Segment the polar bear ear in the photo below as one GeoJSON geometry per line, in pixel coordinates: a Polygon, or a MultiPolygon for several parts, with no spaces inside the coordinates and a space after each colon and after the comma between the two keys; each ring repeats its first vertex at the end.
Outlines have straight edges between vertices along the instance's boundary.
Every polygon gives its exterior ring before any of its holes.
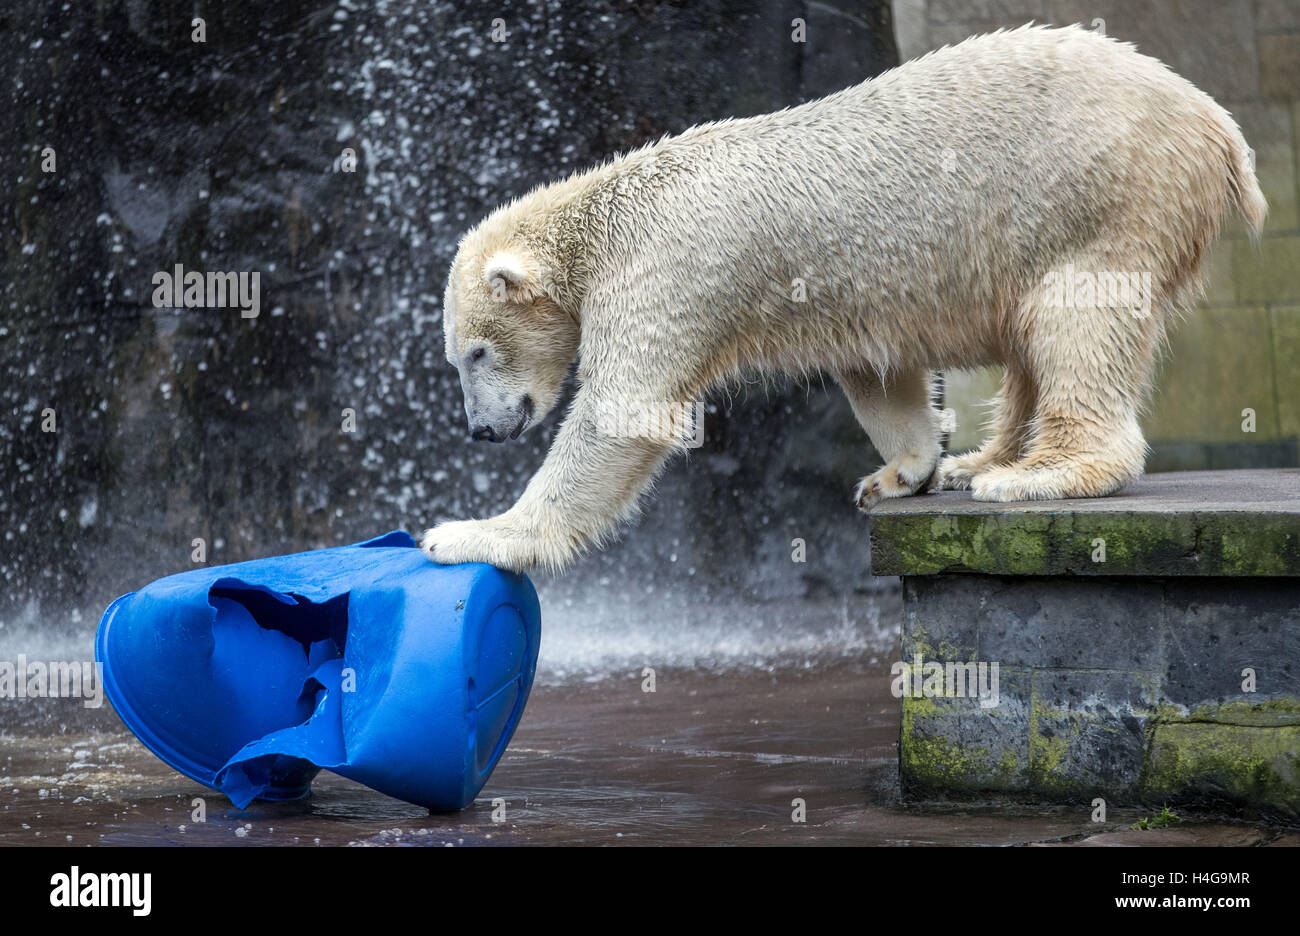
{"type": "Polygon", "coordinates": [[[511,250],[501,250],[492,255],[484,265],[483,278],[494,293],[504,290],[510,297],[518,300],[529,301],[540,296],[544,293],[536,266],[527,256],[511,250]]]}

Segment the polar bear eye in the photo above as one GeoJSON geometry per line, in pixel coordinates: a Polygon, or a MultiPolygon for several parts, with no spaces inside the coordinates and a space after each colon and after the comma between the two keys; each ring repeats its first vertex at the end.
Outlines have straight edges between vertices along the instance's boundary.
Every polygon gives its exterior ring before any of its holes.
{"type": "Polygon", "coordinates": [[[485,356],[486,350],[484,346],[479,346],[471,351],[468,359],[472,362],[479,361],[485,356]]]}

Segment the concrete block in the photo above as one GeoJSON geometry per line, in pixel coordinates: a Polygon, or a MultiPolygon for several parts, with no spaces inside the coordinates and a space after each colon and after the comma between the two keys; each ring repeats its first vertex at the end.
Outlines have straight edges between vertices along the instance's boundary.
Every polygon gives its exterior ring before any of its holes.
{"type": "Polygon", "coordinates": [[[927,15],[931,21],[942,23],[967,22],[982,23],[1003,21],[1021,24],[1034,20],[1042,23],[1045,12],[1045,0],[929,0],[927,15]]]}
{"type": "Polygon", "coordinates": [[[1211,806],[1248,807],[1267,816],[1276,816],[1288,822],[1300,817],[1300,727],[1246,727],[1201,723],[1158,724],[1153,732],[1147,768],[1140,787],[1140,796],[1149,803],[1199,801],[1211,806]]]}
{"type": "Polygon", "coordinates": [[[1086,802],[1094,795],[1131,800],[1141,774],[1147,741],[1147,727],[1155,709],[1154,682],[1132,673],[1101,670],[1068,670],[1051,669],[1034,671],[1030,732],[1030,770],[1033,791],[1061,800],[1086,802]]]}
{"type": "Polygon", "coordinates": [[[999,674],[999,705],[986,709],[970,698],[902,698],[902,729],[900,737],[900,763],[904,795],[923,798],[966,796],[983,792],[1027,792],[1031,789],[1029,730],[1032,675],[1022,670],[1001,670],[999,674]]]}
{"type": "Polygon", "coordinates": [[[896,674],[902,702],[900,765],[902,791],[911,798],[1015,798],[1083,805],[1099,794],[1114,804],[1201,804],[1295,820],[1300,806],[1300,468],[1286,471],[1193,473],[1143,479],[1127,511],[1102,499],[1031,505],[976,505],[966,493],[903,499],[873,515],[874,570],[904,574],[901,656],[923,679],[896,674]],[[1076,566],[1077,543],[1120,515],[1126,520],[1109,532],[1104,572],[1091,574],[1076,566]],[[982,695],[957,678],[968,666],[983,674],[982,695]]]}
{"type": "Polygon", "coordinates": [[[872,568],[875,575],[932,575],[942,573],[1043,576],[1300,576],[1300,468],[1217,472],[1180,472],[1145,476],[1115,496],[1099,498],[997,504],[973,501],[968,492],[941,492],[883,502],[873,510],[871,528],[872,568]],[[1104,540],[1104,557],[1098,552],[1097,540],[1104,540]]]}
{"type": "Polygon", "coordinates": [[[1244,304],[1257,305],[1268,303],[1300,303],[1300,234],[1274,237],[1265,237],[1257,245],[1248,240],[1232,240],[1234,276],[1238,301],[1244,304]]]}
{"type": "Polygon", "coordinates": [[[1156,392],[1142,426],[1148,439],[1241,442],[1278,437],[1278,413],[1273,370],[1274,356],[1270,317],[1265,308],[1218,309],[1201,307],[1169,330],[1169,353],[1163,358],[1156,379],[1156,392]],[[1243,432],[1243,409],[1255,411],[1255,432],[1243,432]]]}
{"type": "Polygon", "coordinates": [[[1158,58],[1219,101],[1252,99],[1258,95],[1259,80],[1253,0],[1155,0],[1139,4],[1128,0],[1048,0],[1047,21],[1058,24],[1080,22],[1090,25],[1097,17],[1104,21],[1106,34],[1136,43],[1140,51],[1158,58]]]}
{"type": "Polygon", "coordinates": [[[1300,305],[1271,308],[1272,342],[1274,358],[1273,372],[1277,383],[1278,421],[1279,432],[1282,437],[1292,437],[1300,435],[1300,305]]]}
{"type": "Polygon", "coordinates": [[[1282,33],[1258,36],[1259,84],[1260,92],[1269,97],[1292,100],[1300,96],[1300,33],[1282,33]]]}
{"type": "Polygon", "coordinates": [[[1300,5],[1293,0],[1256,0],[1256,28],[1261,31],[1300,29],[1300,5]]]}
{"type": "Polygon", "coordinates": [[[1262,703],[1288,697],[1300,697],[1300,631],[1295,627],[1300,616],[1300,583],[1288,578],[1270,579],[1182,579],[1169,585],[1165,599],[1166,615],[1163,622],[1165,670],[1162,679],[1162,701],[1184,708],[1197,717],[1210,717],[1195,709],[1222,705],[1233,699],[1262,703]],[[1255,693],[1242,694],[1246,669],[1254,673],[1255,693]]]}

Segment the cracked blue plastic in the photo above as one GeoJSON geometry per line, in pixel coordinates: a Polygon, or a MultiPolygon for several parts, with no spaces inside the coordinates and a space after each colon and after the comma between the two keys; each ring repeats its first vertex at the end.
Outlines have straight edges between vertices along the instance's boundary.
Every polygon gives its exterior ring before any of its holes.
{"type": "Polygon", "coordinates": [[[431,563],[405,532],[397,531],[360,544],[194,570],[164,578],[116,600],[105,612],[96,635],[96,660],[103,664],[105,691],[121,719],[146,747],[179,772],[225,794],[240,808],[256,799],[287,800],[306,796],[319,769],[329,770],[392,796],[439,811],[464,808],[484,786],[515,730],[533,682],[540,635],[540,610],[529,578],[482,564],[442,566],[431,563]]]}

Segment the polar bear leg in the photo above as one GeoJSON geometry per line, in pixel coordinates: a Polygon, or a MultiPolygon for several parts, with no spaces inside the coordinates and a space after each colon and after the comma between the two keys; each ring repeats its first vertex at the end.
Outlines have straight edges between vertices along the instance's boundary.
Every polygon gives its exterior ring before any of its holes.
{"type": "Polygon", "coordinates": [[[587,386],[579,390],[544,462],[514,506],[503,513],[487,519],[447,522],[425,531],[420,547],[437,563],[484,562],[517,572],[533,569],[562,570],[583,550],[599,543],[634,506],[670,454],[682,447],[676,437],[620,436],[607,431],[604,416],[625,403],[600,400],[587,386]]]}
{"type": "MultiPolygon", "coordinates": [[[[1147,451],[1137,414],[1151,381],[1166,305],[1152,296],[1151,309],[1143,314],[1114,307],[1058,308],[1044,305],[1025,319],[1028,337],[1026,357],[1036,390],[1035,410],[1027,446],[1019,459],[1010,464],[992,467],[973,477],[970,489],[975,500],[998,502],[1107,496],[1141,475],[1147,451]]],[[[1144,269],[1142,263],[1114,258],[1076,262],[1076,270],[1144,269]]],[[[1041,302],[1041,295],[1031,296],[1029,302],[1041,302]]]]}
{"type": "Polygon", "coordinates": [[[924,487],[933,474],[941,454],[941,417],[933,405],[933,386],[931,373],[922,369],[890,375],[884,381],[870,368],[837,374],[837,379],[846,395],[858,420],[885,461],[883,468],[861,479],[854,492],[854,501],[861,510],[868,511],[881,500],[912,495],[924,487]]]}
{"type": "Polygon", "coordinates": [[[1024,365],[1017,361],[1009,361],[999,390],[992,401],[993,415],[989,428],[991,432],[989,439],[979,448],[961,455],[944,457],[932,483],[933,489],[968,490],[975,476],[991,468],[1019,460],[1028,442],[1036,397],[1033,381],[1024,365]]]}
{"type": "Polygon", "coordinates": [[[1022,459],[1009,465],[990,468],[975,476],[970,486],[975,500],[1003,502],[1107,496],[1141,475],[1145,457],[1145,444],[1135,410],[1116,416],[1117,425],[1104,433],[1095,432],[1088,424],[1088,420],[1075,414],[1060,414],[1050,418],[1047,429],[1038,436],[1022,459]]]}

